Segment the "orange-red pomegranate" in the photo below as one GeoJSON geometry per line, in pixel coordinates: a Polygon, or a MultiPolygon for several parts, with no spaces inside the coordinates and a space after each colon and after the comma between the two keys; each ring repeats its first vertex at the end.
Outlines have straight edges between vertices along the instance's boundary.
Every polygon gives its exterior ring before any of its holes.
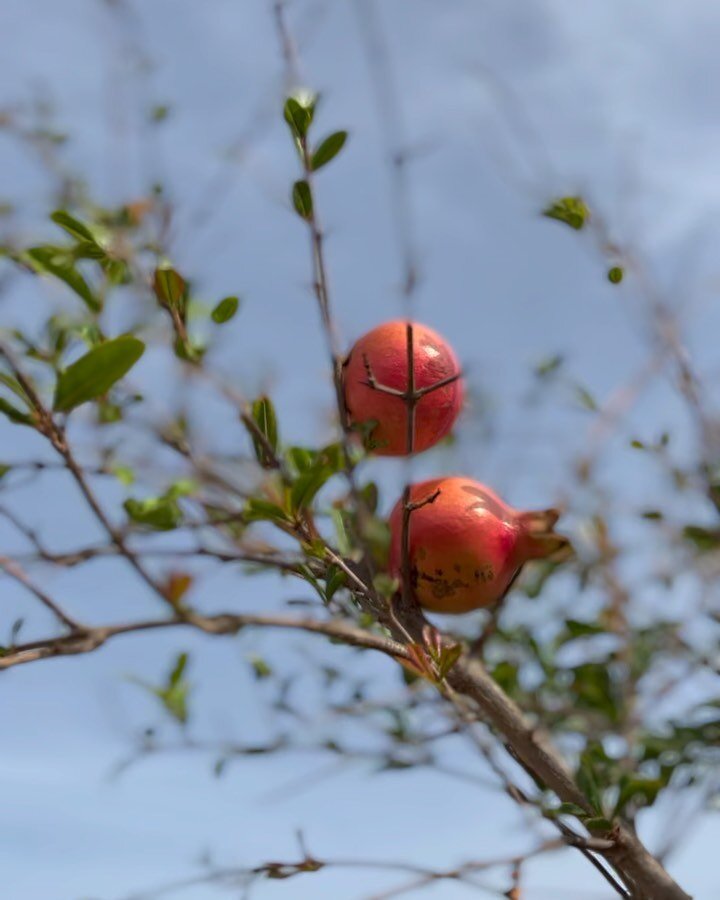
{"type": "MultiPolygon", "coordinates": [[[[435,500],[414,510],[409,519],[409,555],[412,590],[419,604],[430,611],[446,613],[462,613],[490,605],[501,599],[525,562],[554,555],[569,548],[569,541],[552,530],[560,514],[555,510],[519,511],[507,505],[491,490],[482,484],[465,477],[450,477],[425,481],[411,487],[410,502],[419,503],[440,490],[435,500]]],[[[391,536],[390,565],[394,576],[401,577],[403,504],[401,499],[393,509],[390,519],[391,536]]]]}
{"type": "MultiPolygon", "coordinates": [[[[398,320],[385,323],[375,328],[358,340],[351,350],[344,365],[343,376],[345,402],[351,423],[358,424],[373,421],[377,422],[371,434],[372,449],[379,455],[391,456],[406,455],[409,451],[407,437],[407,407],[403,398],[385,393],[370,387],[366,360],[373,376],[379,384],[404,392],[408,387],[407,322],[398,320]]],[[[461,408],[463,397],[463,380],[459,379],[421,397],[416,406],[413,452],[420,452],[429,448],[449,434],[461,408]]],[[[458,361],[449,344],[435,331],[424,325],[413,323],[413,349],[415,388],[422,389],[461,373],[458,361]]]]}

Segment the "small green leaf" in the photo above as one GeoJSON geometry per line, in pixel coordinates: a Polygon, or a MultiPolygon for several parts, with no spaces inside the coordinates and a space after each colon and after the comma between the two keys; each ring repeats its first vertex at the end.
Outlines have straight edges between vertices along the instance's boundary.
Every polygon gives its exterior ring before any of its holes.
{"type": "Polygon", "coordinates": [[[183,652],[178,655],[167,677],[166,685],[160,687],[149,684],[139,679],[133,678],[131,680],[161,701],[162,705],[171,716],[183,725],[187,722],[189,714],[187,701],[192,687],[185,676],[189,657],[187,653],[183,652]]]}
{"type": "Polygon", "coordinates": [[[505,693],[512,695],[516,690],[518,683],[518,674],[519,672],[517,664],[513,663],[508,660],[501,660],[491,671],[492,677],[505,693]]]}
{"type": "Polygon", "coordinates": [[[169,687],[175,687],[180,683],[188,661],[188,654],[184,652],[178,655],[178,657],[169,677],[169,687]]]}
{"type": "Polygon", "coordinates": [[[11,421],[16,424],[20,424],[32,426],[34,422],[33,418],[29,415],[19,410],[3,398],[0,396],[0,413],[6,416],[11,421]]]}
{"type": "Polygon", "coordinates": [[[187,283],[175,269],[168,265],[163,265],[155,269],[153,280],[153,286],[154,292],[161,306],[184,312],[187,290],[187,283]]]}
{"type": "Polygon", "coordinates": [[[291,489],[290,500],[293,511],[297,512],[310,505],[315,496],[330,478],[342,469],[344,462],[344,452],[341,444],[332,444],[325,447],[316,454],[316,458],[312,466],[304,470],[294,482],[291,489]]]}
{"type": "Polygon", "coordinates": [[[134,472],[130,467],[122,465],[117,465],[111,469],[112,472],[121,484],[125,486],[129,486],[133,484],[135,480],[135,476],[134,472]]]}
{"type": "Polygon", "coordinates": [[[613,828],[612,823],[606,817],[592,817],[584,819],[584,826],[592,833],[600,833],[602,834],[607,833],[613,828]]]}
{"type": "Polygon", "coordinates": [[[271,677],[273,673],[271,666],[261,657],[257,655],[254,655],[249,658],[249,662],[252,668],[254,676],[256,680],[262,680],[271,677]]]}
{"type": "Polygon", "coordinates": [[[285,103],[284,108],[284,117],[289,126],[293,136],[298,139],[302,139],[306,136],[313,119],[316,98],[313,95],[302,92],[288,98],[285,103]]]}
{"type": "Polygon", "coordinates": [[[64,283],[82,299],[91,311],[98,312],[102,309],[101,303],[95,295],[84,278],[76,268],[66,249],[47,245],[30,248],[24,256],[31,267],[39,274],[46,274],[51,275],[64,283]]]}
{"type": "Polygon", "coordinates": [[[325,594],[325,600],[329,603],[336,592],[345,585],[346,575],[339,567],[333,566],[329,566],[327,572],[325,594]]]}
{"type": "Polygon", "coordinates": [[[399,579],[393,577],[386,573],[377,573],[373,579],[373,587],[376,592],[388,600],[393,597],[400,587],[399,579]]]}
{"type": "Polygon", "coordinates": [[[57,210],[50,215],[51,220],[57,224],[78,241],[87,242],[98,247],[97,239],[90,229],[86,225],[63,210],[57,210]]]}
{"type": "Polygon", "coordinates": [[[579,805],[571,802],[563,802],[555,809],[551,810],[552,815],[571,815],[583,818],[587,815],[586,811],[579,805]]]}
{"type": "Polygon", "coordinates": [[[235,296],[229,296],[220,301],[211,313],[211,318],[217,324],[223,324],[231,320],[235,315],[239,306],[239,298],[235,296]]]}
{"type": "Polygon", "coordinates": [[[287,459],[295,474],[299,475],[308,470],[314,463],[317,458],[317,452],[308,448],[300,447],[289,447],[286,452],[287,459]]]}
{"type": "Polygon", "coordinates": [[[543,212],[543,216],[563,222],[573,229],[578,230],[582,229],[590,217],[590,211],[581,197],[570,197],[560,198],[549,205],[543,212]]]}
{"type": "Polygon", "coordinates": [[[167,531],[175,529],[181,524],[183,517],[182,511],[176,499],[171,497],[163,496],[138,500],[130,497],[123,505],[130,519],[137,524],[159,531],[167,531]]]}
{"type": "Polygon", "coordinates": [[[629,805],[648,807],[654,803],[660,791],[666,786],[666,782],[661,778],[650,778],[639,776],[624,776],[621,782],[614,814],[621,815],[629,805]]]}
{"type": "Polygon", "coordinates": [[[276,468],[276,459],[279,443],[277,416],[272,402],[269,397],[264,395],[253,401],[250,412],[252,419],[258,430],[264,437],[265,441],[261,440],[253,428],[248,427],[248,431],[251,437],[258,462],[264,469],[276,468]]]}
{"type": "Polygon", "coordinates": [[[455,665],[462,653],[462,647],[459,643],[449,647],[444,647],[440,655],[438,663],[438,673],[440,680],[444,679],[455,665]]]}
{"type": "Polygon", "coordinates": [[[311,170],[316,171],[331,161],[342,149],[346,142],[348,135],[347,131],[337,131],[323,140],[312,155],[311,162],[311,170]]]}
{"type": "Polygon", "coordinates": [[[559,354],[555,354],[537,364],[535,368],[535,375],[539,378],[546,378],[556,373],[560,368],[564,361],[564,357],[559,354]]]}
{"type": "Polygon", "coordinates": [[[0,464],[0,480],[2,480],[7,473],[11,471],[12,467],[6,464],[0,464]]]}
{"type": "Polygon", "coordinates": [[[696,525],[687,525],[683,530],[683,537],[694,545],[697,551],[701,553],[717,550],[720,546],[720,530],[716,529],[710,529],[696,525]]]}
{"type": "Polygon", "coordinates": [[[624,270],[619,266],[614,266],[609,269],[607,274],[608,280],[613,284],[618,284],[622,282],[624,275],[624,270]]]}
{"type": "Polygon", "coordinates": [[[313,204],[312,193],[309,185],[306,180],[299,180],[294,183],[292,191],[292,200],[295,211],[305,220],[311,220],[313,213],[313,204]]]}
{"type": "Polygon", "coordinates": [[[0,373],[0,384],[4,385],[17,397],[26,405],[30,404],[29,398],[21,384],[14,378],[4,373],[0,373]]]}
{"type": "Polygon", "coordinates": [[[592,411],[598,411],[598,406],[596,401],[592,394],[587,389],[581,385],[576,385],[575,388],[576,396],[580,404],[586,409],[592,411]]]}
{"type": "Polygon", "coordinates": [[[143,354],[145,346],[141,341],[131,335],[124,335],[100,344],[59,374],[55,392],[54,409],[60,412],[68,412],[80,405],[103,395],[133,367],[143,354]]]}
{"type": "Polygon", "coordinates": [[[247,502],[245,509],[244,516],[245,522],[260,521],[270,521],[287,523],[289,521],[287,513],[279,506],[269,501],[264,500],[260,498],[250,498],[247,502]]]}
{"type": "Polygon", "coordinates": [[[589,636],[605,633],[605,629],[600,624],[592,622],[584,622],[579,620],[567,619],[565,624],[569,637],[573,638],[589,636]]]}
{"type": "Polygon", "coordinates": [[[157,104],[152,107],[149,112],[149,118],[151,122],[156,124],[165,121],[170,114],[171,110],[169,105],[165,104],[157,104]]]}
{"type": "Polygon", "coordinates": [[[293,484],[290,497],[292,509],[296,513],[309,506],[317,493],[334,473],[330,468],[321,467],[319,468],[313,468],[303,473],[293,484]]]}
{"type": "Polygon", "coordinates": [[[347,556],[352,552],[352,544],[349,537],[346,519],[349,515],[346,510],[334,508],[329,512],[336,532],[337,547],[341,554],[347,556]]]}

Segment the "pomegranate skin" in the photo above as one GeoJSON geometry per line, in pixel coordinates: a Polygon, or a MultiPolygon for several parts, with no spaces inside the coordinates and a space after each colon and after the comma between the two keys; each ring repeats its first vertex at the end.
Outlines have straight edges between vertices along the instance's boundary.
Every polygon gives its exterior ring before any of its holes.
{"type": "MultiPolygon", "coordinates": [[[[410,576],[413,594],[420,605],[430,611],[444,613],[463,613],[494,604],[504,596],[523,564],[529,560],[558,555],[569,547],[568,539],[552,531],[559,514],[554,510],[523,512],[508,506],[490,489],[480,483],[464,477],[431,479],[411,487],[411,502],[419,503],[439,490],[436,500],[413,511],[410,516],[409,535],[410,576]]],[[[402,498],[395,506],[390,517],[391,540],[390,566],[393,576],[402,577],[402,498]]]]}
{"type": "MultiPolygon", "coordinates": [[[[408,388],[407,321],[396,320],[381,324],[360,338],[352,348],[345,362],[343,372],[344,398],[350,421],[355,424],[371,421],[377,422],[371,436],[374,453],[384,456],[407,456],[407,409],[404,399],[371,388],[368,384],[367,359],[374,377],[379,384],[403,391],[408,388]]],[[[414,453],[427,450],[449,434],[461,410],[464,393],[462,378],[424,396],[417,403],[415,414],[414,453]]],[[[450,345],[433,329],[418,323],[413,323],[414,376],[416,389],[427,387],[460,373],[460,365],[450,345]]]]}

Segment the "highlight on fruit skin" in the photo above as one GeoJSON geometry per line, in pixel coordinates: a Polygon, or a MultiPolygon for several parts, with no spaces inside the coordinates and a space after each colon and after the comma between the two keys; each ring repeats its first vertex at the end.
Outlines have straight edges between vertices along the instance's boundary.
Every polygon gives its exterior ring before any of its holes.
{"type": "MultiPolygon", "coordinates": [[[[407,321],[395,320],[381,324],[361,337],[351,349],[343,368],[344,400],[351,424],[376,423],[370,435],[371,448],[377,455],[396,456],[408,455],[408,410],[404,398],[382,390],[383,386],[403,393],[408,387],[407,321]],[[377,388],[371,385],[374,378],[377,388]]],[[[435,330],[413,321],[413,350],[415,389],[421,391],[452,377],[456,380],[420,396],[415,407],[414,454],[429,449],[449,434],[461,410],[464,394],[460,365],[450,345],[435,330]]]]}
{"type": "MultiPolygon", "coordinates": [[[[436,493],[435,499],[412,510],[409,519],[409,555],[411,590],[417,602],[428,611],[444,613],[462,613],[493,605],[503,597],[524,564],[533,559],[562,559],[572,551],[568,539],[553,530],[560,513],[556,510],[521,511],[509,506],[485,485],[465,477],[447,477],[429,480],[413,485],[410,492],[410,504],[421,504],[436,493]]],[[[392,511],[389,522],[391,531],[390,566],[392,575],[402,579],[402,544],[403,502],[401,498],[392,511]]]]}

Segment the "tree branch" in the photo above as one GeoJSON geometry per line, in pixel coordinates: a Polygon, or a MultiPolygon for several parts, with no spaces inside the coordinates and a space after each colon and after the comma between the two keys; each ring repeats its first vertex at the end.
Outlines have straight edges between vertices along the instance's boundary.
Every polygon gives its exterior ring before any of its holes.
{"type": "Polygon", "coordinates": [[[89,627],[64,636],[30,642],[6,648],[0,656],[0,669],[6,669],[18,665],[52,657],[75,655],[92,652],[117,636],[151,630],[165,629],[179,626],[192,627],[211,635],[232,635],[247,627],[263,627],[298,630],[323,635],[348,645],[377,650],[394,658],[408,658],[408,652],[403,644],[382,636],[371,633],[343,620],[322,621],[309,618],[299,618],[282,614],[271,615],[222,613],[205,617],[189,612],[186,617],[146,620],[114,625],[89,627]]]}

